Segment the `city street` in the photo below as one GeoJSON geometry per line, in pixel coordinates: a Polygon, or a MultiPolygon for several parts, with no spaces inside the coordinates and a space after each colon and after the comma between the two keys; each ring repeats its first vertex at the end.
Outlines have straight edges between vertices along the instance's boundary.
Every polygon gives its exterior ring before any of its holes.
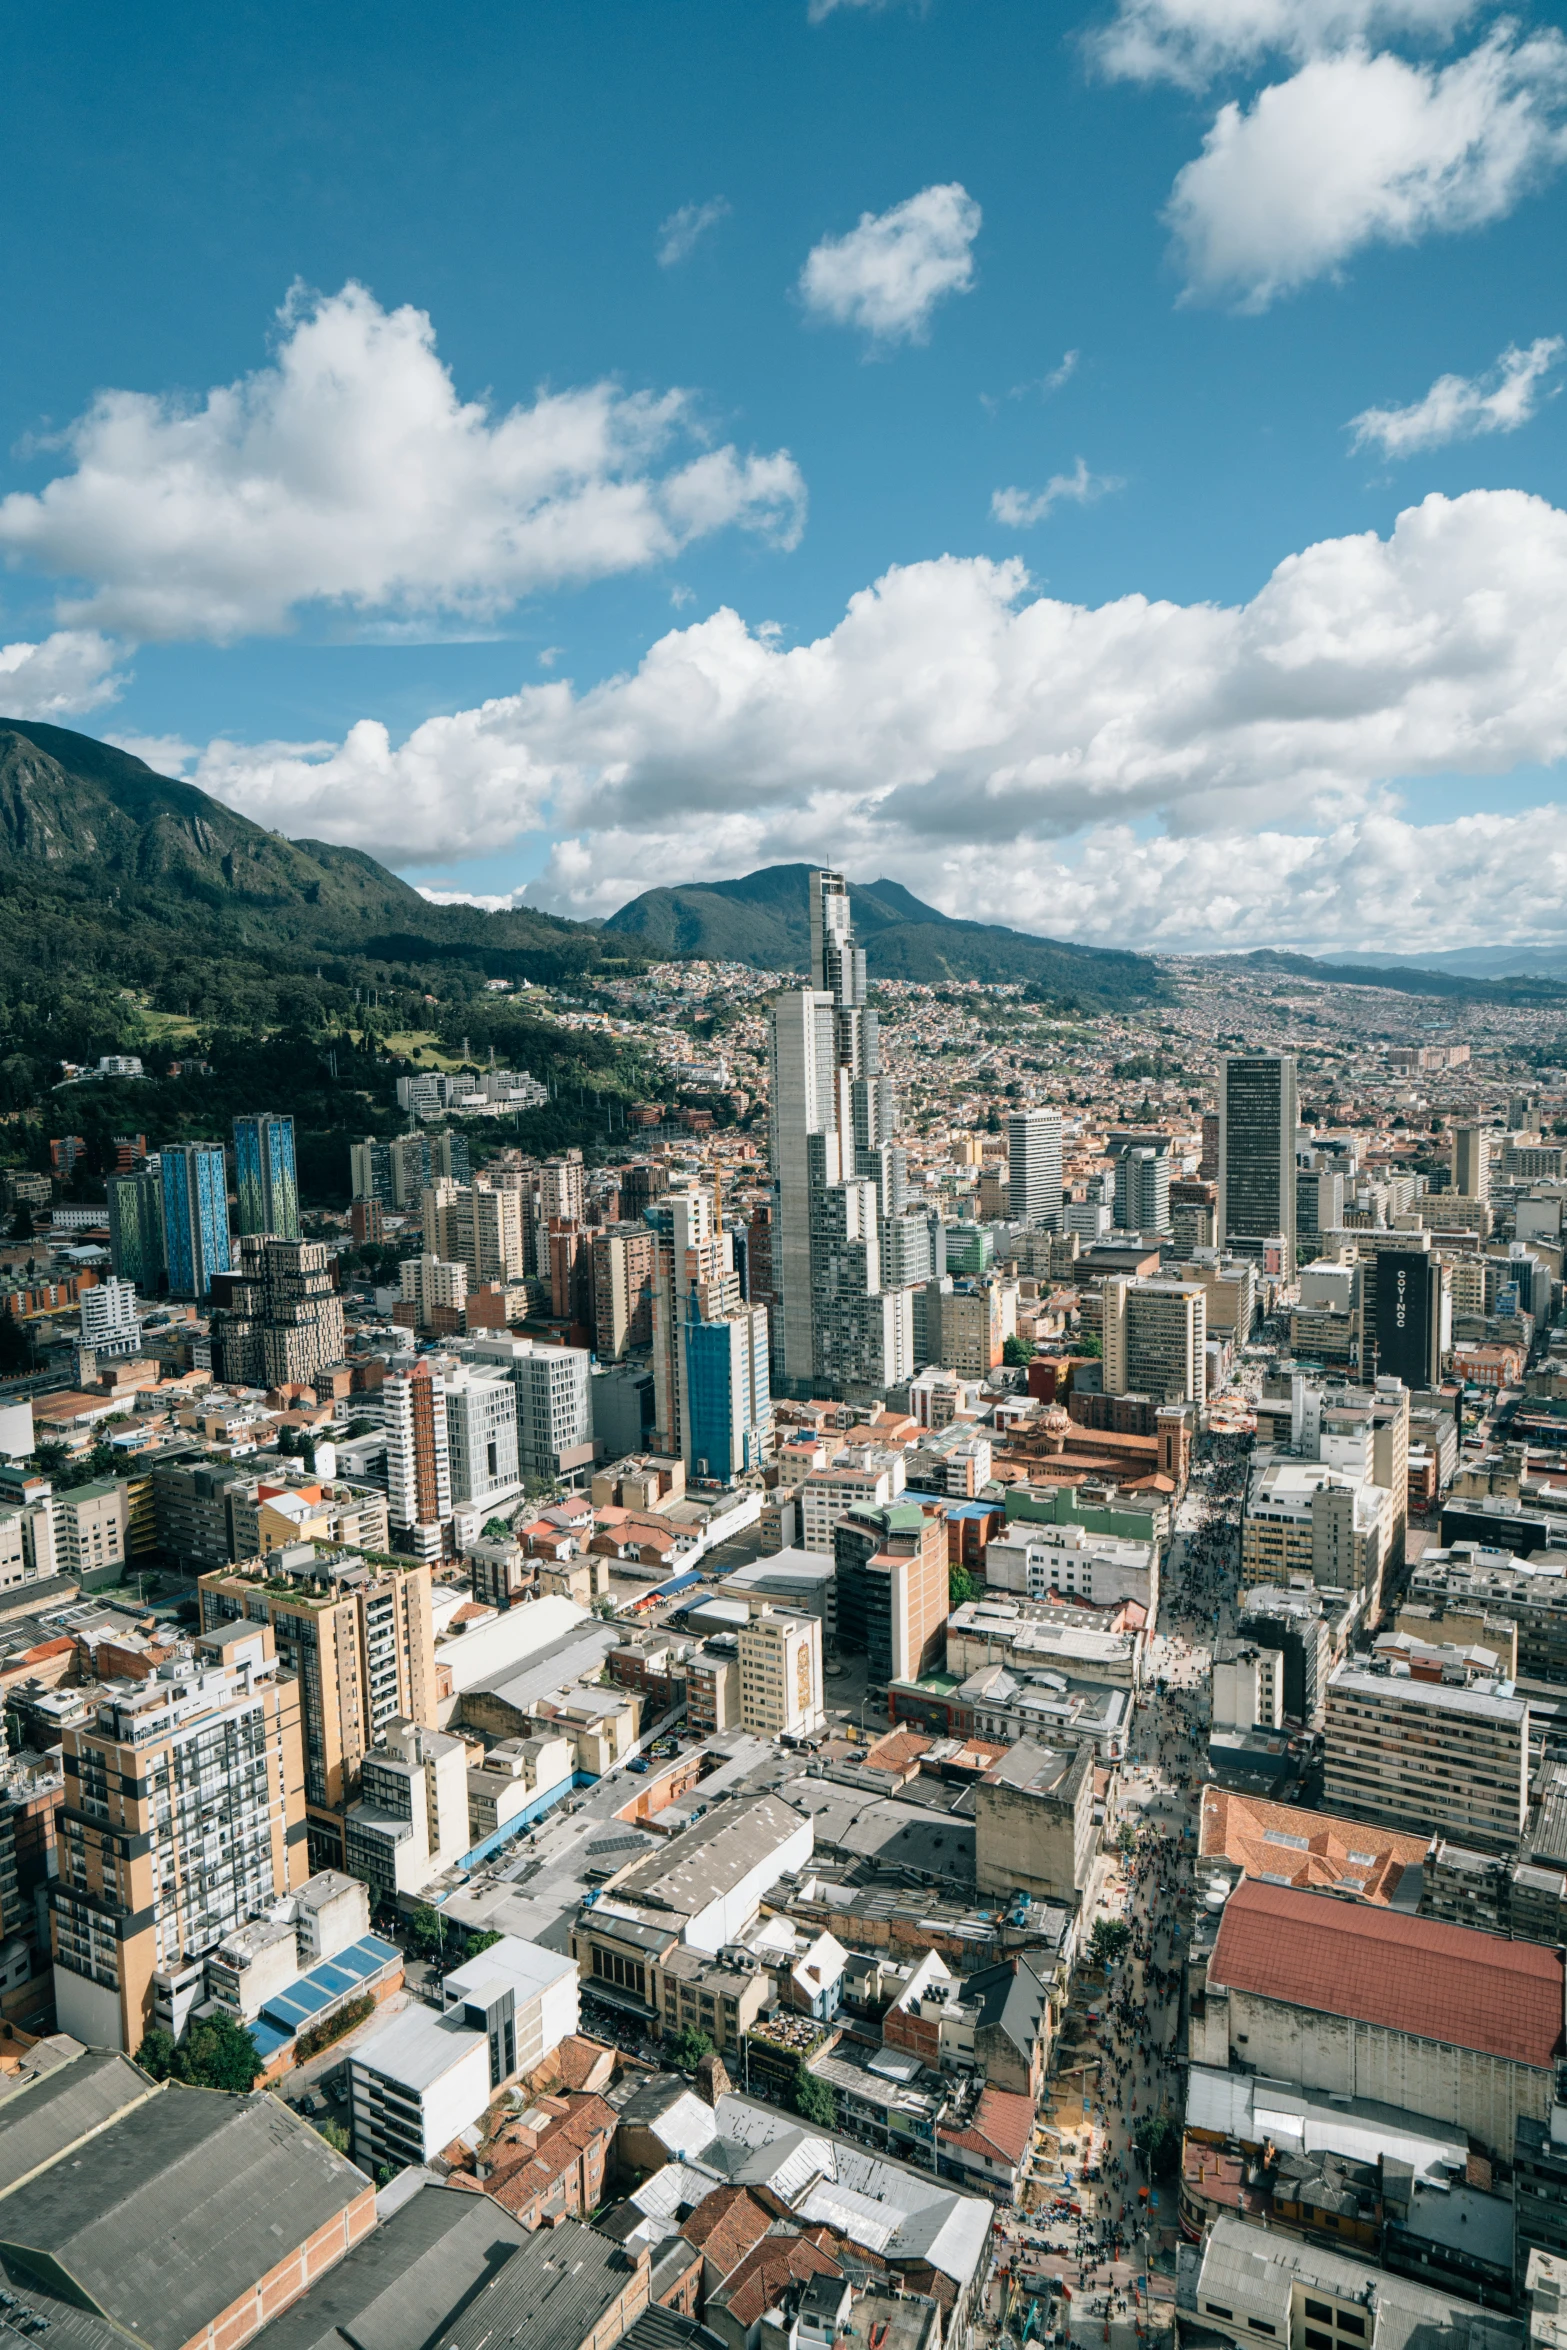
{"type": "Polygon", "coordinates": [[[1197,1822],[1209,1726],[1212,1641],[1234,1627],[1238,1561],[1238,1497],[1244,1472],[1244,1447],[1225,1441],[1208,1447],[1170,1548],[1157,1631],[1149,1640],[1128,1755],[1120,1775],[1121,1859],[1106,1881],[1098,1916],[1125,1922],[1131,1939],[1104,1974],[1085,1962],[1064,2025],[1042,2119],[1042,2143],[1050,2150],[1030,2184],[1025,2211],[998,2215],[1002,2272],[991,2292],[990,2315],[1013,2339],[1046,2333],[1123,2349],[1171,2326],[1178,2184],[1174,2175],[1151,2176],[1134,2143],[1139,2125],[1162,2113],[1178,2134],[1184,2098],[1184,2070],[1179,2057],[1181,1972],[1191,1913],[1197,1822]]]}

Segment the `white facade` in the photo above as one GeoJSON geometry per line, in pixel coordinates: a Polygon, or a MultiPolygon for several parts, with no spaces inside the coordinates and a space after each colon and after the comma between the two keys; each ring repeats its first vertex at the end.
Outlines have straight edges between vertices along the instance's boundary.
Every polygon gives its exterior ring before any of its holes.
{"type": "Polygon", "coordinates": [[[388,1519],[393,1528],[414,1533],[417,1556],[439,1556],[441,1526],[452,1514],[452,1492],[446,1418],[439,1381],[421,1363],[414,1371],[394,1370],[384,1379],[381,1391],[382,1414],[387,1440],[388,1519]]]}
{"type": "Polygon", "coordinates": [[[1010,1218],[1014,1223],[1060,1229],[1063,1210],[1063,1121],[1060,1111],[1038,1108],[1012,1113],[1007,1120],[1010,1218]]]}
{"type": "Polygon", "coordinates": [[[482,2117],[491,2097],[489,2037],[466,2024],[462,2012],[437,2016],[422,2005],[410,2005],[355,2047],[351,2060],[353,2159],[372,2176],[384,2165],[395,2170],[427,2162],[482,2117]]]}
{"type": "Polygon", "coordinates": [[[501,1366],[462,1366],[443,1381],[453,1505],[481,1505],[506,1499],[520,1490],[517,1435],[517,1399],[515,1386],[501,1366]]]}
{"type": "Polygon", "coordinates": [[[361,1772],[361,1800],[349,1807],[344,1825],[348,1869],[370,1887],[373,1899],[418,1891],[459,1860],[468,1848],[467,1750],[462,1740],[399,1718],[387,1724],[383,1741],[365,1755],[361,1772]]]}
{"type": "Polygon", "coordinates": [[[1157,1612],[1159,1583],[1159,1544],[1099,1536],[1077,1526],[1027,1526],[1019,1520],[1009,1530],[1009,1540],[992,1540],[986,1549],[985,1576],[988,1587],[1043,1600],[1055,1592],[1103,1608],[1132,1601],[1148,1609],[1150,1623],[1157,1612]]]}
{"type": "Polygon", "coordinates": [[[102,1353],[132,1353],[141,1345],[141,1323],[134,1283],[112,1275],[81,1291],[79,1299],[82,1344],[102,1353]]]}

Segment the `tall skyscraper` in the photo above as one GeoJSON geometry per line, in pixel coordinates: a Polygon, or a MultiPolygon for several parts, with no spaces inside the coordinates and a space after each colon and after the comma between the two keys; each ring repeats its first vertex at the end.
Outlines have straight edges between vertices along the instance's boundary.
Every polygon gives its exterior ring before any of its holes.
{"type": "Polygon", "coordinates": [[[680,1456],[690,1473],[725,1482],[758,1469],[772,1452],[772,1413],[767,1309],[744,1301],[733,1259],[733,1236],[716,1222],[713,1194],[701,1188],[667,1193],[647,1212],[656,1246],[652,1278],[652,1312],[656,1440],[662,1450],[680,1456]]]}
{"type": "Polygon", "coordinates": [[[1284,1274],[1293,1274],[1296,1250],[1296,1134],[1298,1119],[1295,1057],[1291,1055],[1222,1055],[1220,1075],[1218,1199],[1221,1245],[1233,1253],[1259,1256],[1266,1241],[1277,1238],[1284,1242],[1284,1274]]]}
{"type": "Polygon", "coordinates": [[[166,1146],[159,1156],[165,1251],[169,1291],[176,1297],[205,1300],[210,1293],[213,1275],[231,1270],[230,1231],[224,1147],[220,1143],[198,1142],[166,1146]]]}
{"type": "Polygon", "coordinates": [[[247,1385],[309,1384],[318,1370],[342,1360],[346,1341],[342,1297],[334,1285],[326,1244],[249,1233],[239,1240],[237,1270],[216,1282],[212,1332],[215,1373],[224,1380],[247,1385]]]}
{"type": "Polygon", "coordinates": [[[773,1360],[775,1381],[794,1394],[885,1387],[909,1375],[912,1368],[912,1290],[884,1279],[882,1243],[905,1210],[905,1158],[896,1134],[898,1111],[895,1087],[880,1065],[878,1015],[865,1001],[865,956],[853,938],[848,889],[840,875],[821,869],[810,874],[811,985],[776,996],[771,1007],[771,1149],[776,1201],[772,1223],[773,1360]]]}
{"type": "Polygon", "coordinates": [[[163,1198],[159,1159],[154,1158],[137,1171],[111,1175],[107,1182],[111,1260],[115,1274],[132,1283],[141,1295],[149,1299],[157,1295],[165,1268],[163,1198]]]}
{"type": "Polygon", "coordinates": [[[1010,1215],[1012,1222],[1060,1230],[1063,1207],[1063,1124],[1061,1112],[1044,1107],[1010,1113],[1007,1123],[1009,1163],[1010,1215]]]}
{"type": "Polygon", "coordinates": [[[1154,1144],[1126,1145],[1115,1160],[1115,1223],[1122,1231],[1163,1235],[1171,1231],[1169,1190],[1170,1165],[1167,1147],[1154,1144]]]}
{"type": "Polygon", "coordinates": [[[443,1546],[443,1530],[452,1515],[452,1496],[447,1427],[443,1403],[428,1361],[420,1359],[410,1367],[393,1369],[384,1380],[381,1392],[387,1440],[388,1517],[401,1546],[423,1561],[440,1557],[443,1546]]]}
{"type": "Polygon", "coordinates": [[[1452,1175],[1454,1192],[1483,1202],[1489,1200],[1491,1135],[1488,1130],[1476,1125],[1461,1125],[1452,1130],[1452,1175]]]}
{"type": "Polygon", "coordinates": [[[286,1240],[299,1240],[300,1234],[294,1124],[292,1116],[258,1113],[234,1118],[235,1164],[239,1235],[267,1235],[286,1240]]]}

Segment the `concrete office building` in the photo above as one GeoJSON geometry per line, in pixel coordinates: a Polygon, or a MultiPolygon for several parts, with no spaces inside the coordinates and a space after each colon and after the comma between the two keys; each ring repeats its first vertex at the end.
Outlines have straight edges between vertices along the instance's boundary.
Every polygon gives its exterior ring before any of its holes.
{"type": "Polygon", "coordinates": [[[1382,1821],[1410,1832],[1439,1833],[1460,1845],[1484,1851],[1512,1853],[1528,1813],[1529,1711],[1527,1700],[1510,1694],[1511,1684],[1456,1685],[1378,1673],[1344,1663],[1331,1676],[1327,1686],[1324,1803],[1330,1811],[1382,1821]]]}
{"type": "Polygon", "coordinates": [[[361,1759],[359,1799],[347,1806],[344,1824],[344,1868],[369,1886],[372,1903],[394,1905],[401,1895],[420,1892],[433,1878],[455,1865],[469,1847],[467,1748],[463,1740],[396,1717],[385,1724],[376,1743],[361,1759]]]}
{"type": "Polygon", "coordinates": [[[436,1727],[434,1644],[428,1566],[411,1561],[367,1560],[351,1553],[331,1554],[303,1545],[275,1553],[255,1568],[229,1568],[202,1576],[198,1592],[203,1630],[215,1632],[236,1621],[265,1622],[272,1631],[279,1659],[298,1679],[304,1752],[306,1813],[314,1867],[342,1867],[342,1813],[357,1792],[362,1758],[386,1726],[398,1718],[436,1727]]]}
{"type": "Polygon", "coordinates": [[[1207,1294],[1201,1283],[1112,1279],[1103,1284],[1101,1336],[1105,1391],[1111,1395],[1138,1394],[1150,1396],[1156,1404],[1190,1403],[1202,1406],[1206,1390],[1207,1294]]]}
{"type": "Polygon", "coordinates": [[[442,1390],[453,1507],[497,1505],[522,1491],[517,1438],[517,1391],[504,1366],[463,1364],[445,1375],[442,1390]]]}
{"type": "Polygon", "coordinates": [[[1093,1815],[1094,1746],[1090,1740],[1058,1748],[1023,1739],[985,1773],[974,1786],[976,1893],[1006,1899],[1018,1894],[1074,1906],[1088,1885],[1096,1843],[1093,1815]]]}
{"type": "Polygon", "coordinates": [[[800,1739],[814,1735],[824,1726],[822,1624],[816,1615],[781,1611],[764,1602],[754,1608],[737,1632],[742,1727],[760,1737],[800,1739]]]}
{"type": "Polygon", "coordinates": [[[592,1357],[587,1349],[545,1344],[512,1335],[499,1333],[469,1340],[457,1350],[460,1361],[504,1367],[517,1390],[518,1465],[523,1478],[576,1481],[593,1466],[594,1444],[590,1385],[592,1357]]]}
{"type": "Polygon", "coordinates": [[[292,1116],[258,1113],[236,1117],[233,1124],[239,1235],[269,1235],[285,1241],[299,1241],[300,1231],[294,1124],[292,1116]]]}
{"type": "Polygon", "coordinates": [[[1284,1274],[1288,1278],[1294,1271],[1296,1222],[1295,1157],[1298,1111],[1295,1058],[1291,1055],[1223,1055],[1220,1064],[1218,1218],[1221,1246],[1230,1252],[1257,1258],[1271,1239],[1284,1242],[1284,1274]]]}
{"type": "Polygon", "coordinates": [[[1010,1221],[1016,1224],[1061,1230],[1063,1209],[1063,1120],[1060,1112],[1046,1107],[1010,1112],[1007,1122],[1010,1221]]]}
{"type": "Polygon", "coordinates": [[[210,1294],[213,1276],[230,1270],[231,1255],[225,1155],[221,1143],[197,1142],[166,1146],[160,1154],[159,1176],[162,1202],[164,1254],[169,1290],[173,1296],[204,1302],[210,1294]]]}
{"type": "Polygon", "coordinates": [[[1307,1576],[1320,1589],[1365,1595],[1366,1620],[1374,1622],[1380,1612],[1383,1581],[1391,1558],[1395,1515],[1391,1495],[1364,1475],[1316,1461],[1285,1458],[1260,1461],[1252,1471],[1241,1528],[1241,1585],[1246,1591],[1257,1586],[1287,1586],[1295,1576],[1307,1576]]]}
{"type": "Polygon", "coordinates": [[[49,1892],[59,2027],[92,2046],[135,2050],[153,2019],[153,1977],[205,1952],[308,1877],[298,1685],[279,1665],[269,1626],[228,1624],[200,1638],[194,1655],[161,1665],[147,1680],[110,1684],[86,1721],[62,1735],[69,1796],[58,1822],[60,1871],[49,1892]]]}
{"type": "Polygon", "coordinates": [[[96,1355],[110,1357],[135,1354],[141,1345],[142,1329],[135,1284],[114,1274],[79,1293],[82,1344],[96,1355]]]}
{"type": "Polygon", "coordinates": [[[1452,1130],[1451,1149],[1452,1189],[1464,1198],[1483,1203],[1489,1203],[1490,1193],[1492,1136],[1487,1129],[1477,1125],[1456,1125],[1452,1130]]]}
{"type": "Polygon", "coordinates": [[[939,1666],[944,1653],[949,1599],[945,1517],[911,1500],[885,1506],[852,1506],[832,1529],[832,1548],[836,1565],[838,1645],[845,1653],[866,1655],[870,1685],[883,1688],[893,1681],[913,1681],[939,1666]]]}

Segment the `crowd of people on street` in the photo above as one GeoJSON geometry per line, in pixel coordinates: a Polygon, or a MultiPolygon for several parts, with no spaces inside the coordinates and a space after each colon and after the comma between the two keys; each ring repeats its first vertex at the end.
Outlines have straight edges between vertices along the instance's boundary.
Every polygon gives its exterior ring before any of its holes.
{"type": "Polygon", "coordinates": [[[1174,2185],[1160,2186],[1157,2157],[1160,2138],[1179,2131],[1185,2079],[1178,2049],[1184,1948],[1192,1906],[1200,1795],[1209,1725],[1212,1642],[1233,1622],[1238,1576],[1238,1504],[1251,1440],[1220,1438],[1205,1461],[1197,1525],[1172,1541],[1161,1611],[1163,1627],[1150,1642],[1147,1676],[1136,1708],[1126,1781],[1129,1813],[1121,1857],[1125,1936],[1107,1968],[1104,1999],[1088,2009],[1084,2063],[1076,2069],[1084,2084],[1081,2169],[1065,2168],[1053,2215],[1040,2214],[1045,2231],[1025,2238],[1060,2297],[1053,2316],[1058,2328],[1091,2318],[1094,2340],[1117,2318],[1134,2322],[1140,2337],[1149,2324],[1148,2281],[1153,2249],[1173,2221],[1174,2185]]]}

